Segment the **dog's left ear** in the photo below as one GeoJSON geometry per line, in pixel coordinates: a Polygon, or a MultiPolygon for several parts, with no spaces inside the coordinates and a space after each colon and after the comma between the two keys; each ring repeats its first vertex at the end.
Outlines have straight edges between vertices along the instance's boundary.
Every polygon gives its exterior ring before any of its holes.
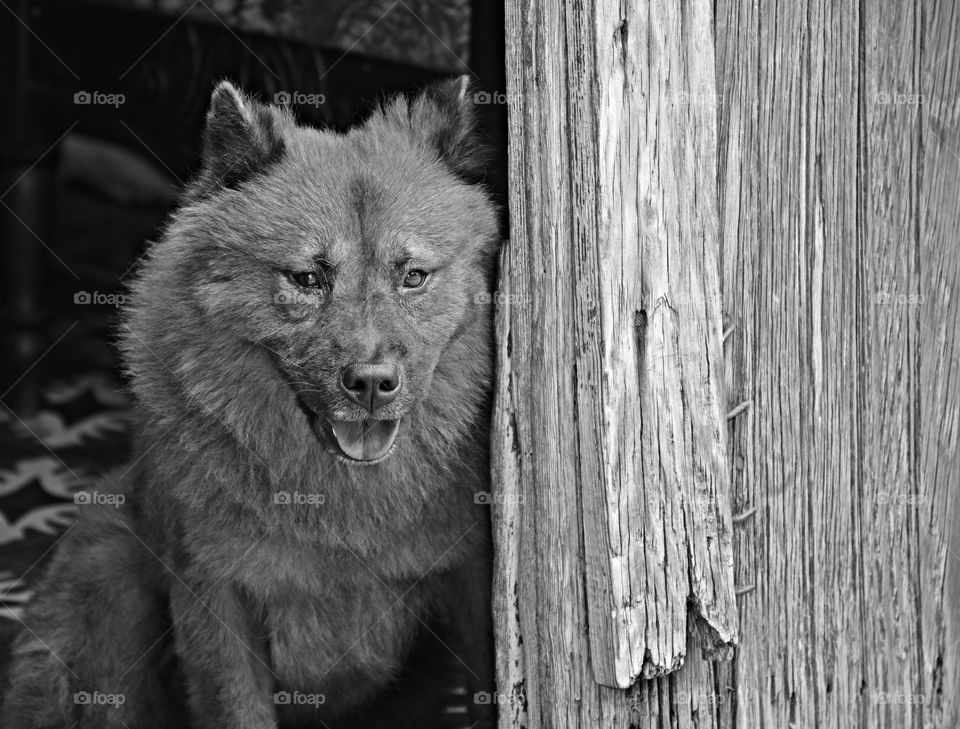
{"type": "Polygon", "coordinates": [[[285,148],[281,130],[280,115],[275,110],[249,98],[228,81],[221,81],[213,91],[207,116],[203,144],[204,172],[210,186],[234,187],[266,169],[272,163],[283,157],[285,148]]]}
{"type": "Polygon", "coordinates": [[[483,179],[490,155],[488,147],[478,129],[478,122],[475,104],[475,88],[469,76],[464,75],[457,78],[435,82],[409,100],[408,114],[411,130],[426,141],[439,155],[442,161],[457,175],[469,182],[477,182],[483,179]]]}

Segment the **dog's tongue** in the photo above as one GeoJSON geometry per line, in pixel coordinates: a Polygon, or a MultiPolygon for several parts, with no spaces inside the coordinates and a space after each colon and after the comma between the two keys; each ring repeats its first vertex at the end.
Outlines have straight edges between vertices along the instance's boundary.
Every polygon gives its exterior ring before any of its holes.
{"type": "Polygon", "coordinates": [[[394,442],[399,426],[399,419],[392,420],[368,420],[356,422],[344,421],[330,421],[333,433],[342,451],[349,457],[359,461],[372,461],[380,458],[388,452],[394,442]]]}

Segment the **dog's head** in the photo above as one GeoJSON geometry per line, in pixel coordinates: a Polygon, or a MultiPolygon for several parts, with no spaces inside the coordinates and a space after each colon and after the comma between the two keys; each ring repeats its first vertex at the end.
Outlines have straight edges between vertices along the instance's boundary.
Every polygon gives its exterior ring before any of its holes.
{"type": "Polygon", "coordinates": [[[368,464],[386,459],[409,414],[428,397],[459,398],[457,383],[447,383],[442,393],[432,392],[434,374],[446,351],[481,317],[494,252],[498,244],[496,211],[478,180],[483,174],[469,86],[465,78],[435,84],[416,97],[398,97],[382,105],[363,125],[341,134],[299,126],[286,110],[257,103],[225,81],[213,93],[204,142],[204,164],[168,234],[191,262],[192,297],[209,324],[268,351],[277,372],[285,379],[320,442],[346,462],[368,464]]]}

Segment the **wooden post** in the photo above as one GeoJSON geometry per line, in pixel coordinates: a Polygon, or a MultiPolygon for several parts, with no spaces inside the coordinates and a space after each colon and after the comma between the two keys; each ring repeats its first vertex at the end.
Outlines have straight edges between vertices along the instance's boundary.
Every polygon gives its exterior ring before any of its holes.
{"type": "Polygon", "coordinates": [[[503,256],[498,314],[498,375],[494,432],[495,607],[500,727],[942,727],[960,725],[960,326],[960,105],[960,16],[949,2],[755,3],[741,0],[554,3],[507,1],[511,240],[503,256]],[[722,355],[717,288],[733,328],[722,355]]]}
{"type": "Polygon", "coordinates": [[[528,707],[535,702],[545,725],[571,726],[555,712],[595,712],[582,693],[598,684],[622,688],[681,667],[689,650],[713,652],[733,645],[737,632],[728,483],[719,274],[714,71],[709,6],[702,1],[682,8],[667,2],[629,8],[608,0],[591,6],[515,2],[508,11],[508,93],[511,103],[511,213],[513,242],[503,260],[502,280],[510,285],[499,298],[500,350],[494,466],[501,497],[497,506],[503,653],[504,713],[515,717],[524,687],[528,707]],[[519,614],[510,603],[519,589],[519,614]]]}
{"type": "Polygon", "coordinates": [[[960,727],[960,367],[960,187],[960,51],[960,14],[951,0],[911,3],[877,0],[854,3],[803,2],[771,5],[719,0],[716,15],[717,67],[724,91],[719,106],[724,309],[739,323],[727,346],[728,397],[755,403],[749,414],[734,421],[731,436],[736,508],[758,510],[734,538],[737,581],[758,587],[740,600],[742,641],[736,659],[736,724],[745,727],[960,727]]]}

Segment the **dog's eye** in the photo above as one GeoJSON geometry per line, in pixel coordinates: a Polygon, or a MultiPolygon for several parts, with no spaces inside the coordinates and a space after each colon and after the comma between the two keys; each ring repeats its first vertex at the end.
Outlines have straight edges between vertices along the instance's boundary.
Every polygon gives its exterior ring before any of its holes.
{"type": "Polygon", "coordinates": [[[427,274],[425,271],[418,269],[413,269],[408,271],[403,281],[403,287],[412,289],[419,288],[426,282],[427,274]]]}
{"type": "Polygon", "coordinates": [[[320,280],[318,274],[313,271],[290,273],[291,279],[299,286],[306,288],[317,288],[320,284],[320,280]]]}

